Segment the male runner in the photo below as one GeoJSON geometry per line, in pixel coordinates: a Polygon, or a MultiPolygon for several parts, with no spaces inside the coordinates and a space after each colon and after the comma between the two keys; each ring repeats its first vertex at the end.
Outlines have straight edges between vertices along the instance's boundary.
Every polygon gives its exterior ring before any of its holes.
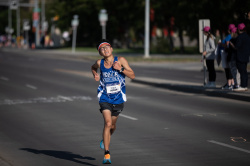
{"type": "Polygon", "coordinates": [[[100,55],[104,58],[98,60],[92,65],[91,69],[95,80],[100,82],[100,84],[97,91],[99,100],[100,110],[103,116],[104,120],[103,139],[100,144],[100,147],[105,150],[104,161],[103,159],[103,164],[111,164],[110,154],[109,149],[111,135],[113,134],[116,128],[116,123],[119,115],[123,109],[124,105],[124,102],[126,102],[126,94],[125,79],[125,75],[131,79],[135,79],[135,75],[133,71],[130,67],[127,61],[124,57],[114,57],[112,53],[113,49],[109,41],[104,39],[98,43],[97,48],[100,55]],[[100,68],[100,77],[97,72],[98,68],[100,68]]]}

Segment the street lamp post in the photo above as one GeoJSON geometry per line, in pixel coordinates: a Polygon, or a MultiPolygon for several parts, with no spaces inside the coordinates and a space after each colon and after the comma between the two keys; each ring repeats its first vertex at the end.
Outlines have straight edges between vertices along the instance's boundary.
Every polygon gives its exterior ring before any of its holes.
{"type": "Polygon", "coordinates": [[[73,18],[72,22],[71,23],[73,29],[73,33],[72,46],[72,53],[75,53],[76,41],[77,31],[77,27],[79,24],[78,15],[74,15],[73,18]]]}
{"type": "Polygon", "coordinates": [[[102,9],[99,14],[99,18],[100,24],[102,27],[102,39],[106,39],[106,23],[108,19],[108,15],[106,10],[104,9],[102,9]]]}

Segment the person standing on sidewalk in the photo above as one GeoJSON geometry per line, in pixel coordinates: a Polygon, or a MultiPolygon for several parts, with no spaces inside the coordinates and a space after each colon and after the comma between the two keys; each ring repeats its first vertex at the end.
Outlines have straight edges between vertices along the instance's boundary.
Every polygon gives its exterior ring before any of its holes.
{"type": "Polygon", "coordinates": [[[202,54],[205,58],[206,59],[206,63],[209,75],[209,82],[204,86],[207,87],[216,87],[215,81],[216,79],[216,73],[214,65],[215,55],[215,44],[214,37],[211,32],[209,26],[205,26],[203,29],[204,35],[208,37],[206,39],[205,41],[203,54],[202,54]]]}
{"type": "Polygon", "coordinates": [[[134,71],[132,70],[127,61],[124,57],[117,57],[112,54],[113,50],[112,46],[108,40],[103,39],[98,43],[97,48],[100,55],[104,58],[98,60],[92,65],[91,70],[95,80],[100,82],[100,84],[97,91],[99,100],[100,110],[103,116],[104,120],[103,138],[100,144],[101,149],[105,149],[103,164],[111,164],[111,161],[109,148],[111,136],[114,132],[116,128],[116,123],[119,115],[122,111],[124,107],[124,102],[126,102],[126,93],[125,80],[125,76],[129,77],[130,79],[134,79],[135,77],[134,71]],[[100,77],[97,72],[98,68],[100,68],[100,77]]]}
{"type": "Polygon", "coordinates": [[[234,83],[232,91],[233,90],[234,90],[238,88],[239,88],[240,79],[239,78],[239,73],[237,69],[236,60],[237,52],[235,48],[235,46],[238,34],[237,33],[237,27],[235,27],[231,29],[232,35],[231,35],[232,37],[229,43],[228,52],[228,58],[227,58],[229,62],[229,66],[233,77],[233,83],[234,83]]]}
{"type": "Polygon", "coordinates": [[[237,51],[236,62],[237,68],[240,74],[240,77],[241,83],[240,87],[234,90],[235,91],[246,91],[248,90],[247,85],[248,87],[248,80],[247,65],[249,61],[250,51],[250,38],[245,31],[246,31],[246,27],[244,23],[240,23],[238,26],[238,31],[239,35],[236,41],[236,45],[235,46],[237,51]]]}
{"type": "Polygon", "coordinates": [[[222,46],[221,54],[222,56],[222,65],[225,71],[225,73],[227,81],[225,85],[221,87],[223,88],[221,89],[227,89],[232,90],[234,85],[233,74],[232,76],[231,70],[229,65],[230,59],[229,54],[228,56],[229,52],[228,54],[229,43],[232,38],[233,33],[232,30],[233,28],[234,30],[235,26],[234,24],[230,24],[228,27],[228,34],[224,40],[223,39],[221,44],[222,46]]]}

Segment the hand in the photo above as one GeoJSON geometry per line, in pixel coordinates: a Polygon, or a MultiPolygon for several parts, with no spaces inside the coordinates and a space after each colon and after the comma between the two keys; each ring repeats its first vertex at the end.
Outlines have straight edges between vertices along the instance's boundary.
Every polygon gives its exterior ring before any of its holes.
{"type": "Polygon", "coordinates": [[[231,42],[228,43],[234,48],[234,44],[231,42]]]}
{"type": "Polygon", "coordinates": [[[206,56],[207,52],[205,50],[202,55],[205,56],[206,56]]]}
{"type": "Polygon", "coordinates": [[[94,76],[95,81],[99,81],[100,79],[100,77],[98,73],[97,72],[94,76]]]}
{"type": "Polygon", "coordinates": [[[119,70],[120,71],[121,70],[121,66],[118,61],[116,61],[113,63],[113,67],[115,70],[119,70]]]}

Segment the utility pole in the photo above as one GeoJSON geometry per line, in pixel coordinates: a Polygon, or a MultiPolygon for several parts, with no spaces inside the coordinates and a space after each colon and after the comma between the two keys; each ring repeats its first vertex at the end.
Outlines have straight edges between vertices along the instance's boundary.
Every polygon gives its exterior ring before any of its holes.
{"type": "Polygon", "coordinates": [[[12,12],[10,4],[12,2],[9,0],[9,4],[8,13],[8,35],[11,36],[12,24],[12,12]]]}
{"type": "Polygon", "coordinates": [[[17,37],[21,36],[20,35],[20,11],[19,0],[16,1],[17,4],[15,5],[17,5],[16,12],[17,24],[16,22],[17,26],[17,30],[16,34],[17,32],[17,37]]]}
{"type": "Polygon", "coordinates": [[[149,52],[149,29],[150,29],[149,20],[150,4],[150,0],[145,0],[145,32],[144,47],[144,54],[145,54],[144,56],[145,58],[149,58],[150,57],[149,52]]]}
{"type": "Polygon", "coordinates": [[[34,7],[34,11],[33,15],[35,12],[36,17],[37,16],[36,20],[32,20],[36,22],[35,24],[36,26],[35,25],[36,29],[36,36],[35,34],[36,38],[35,36],[36,41],[35,39],[36,47],[40,45],[40,36],[39,32],[40,30],[39,25],[40,27],[39,20],[40,19],[39,12],[39,7],[38,6],[39,0],[35,0],[34,4],[35,3],[34,7]]]}
{"type": "Polygon", "coordinates": [[[46,27],[46,23],[45,20],[46,22],[45,9],[45,0],[42,0],[42,8],[41,15],[42,17],[41,21],[42,29],[42,35],[45,36],[46,27]]]}

